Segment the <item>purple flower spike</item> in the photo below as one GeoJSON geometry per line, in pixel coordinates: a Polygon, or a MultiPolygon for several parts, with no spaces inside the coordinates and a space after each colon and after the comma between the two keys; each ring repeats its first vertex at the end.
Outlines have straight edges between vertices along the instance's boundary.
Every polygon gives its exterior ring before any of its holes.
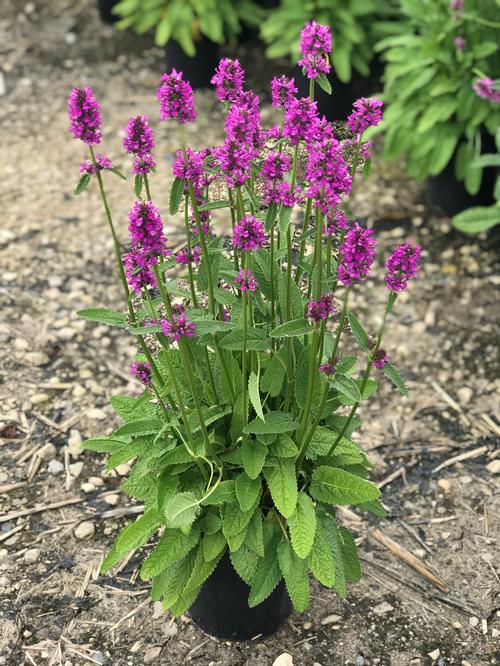
{"type": "Polygon", "coordinates": [[[328,55],[331,51],[331,35],[329,26],[318,24],[315,20],[310,23],[307,23],[301,32],[300,39],[300,46],[302,54],[302,59],[298,61],[299,66],[303,67],[308,78],[313,79],[317,78],[318,74],[328,74],[331,68],[328,59],[328,55]]]}
{"type": "Polygon", "coordinates": [[[130,367],[130,371],[132,375],[138,379],[143,385],[147,386],[151,386],[151,381],[152,369],[149,363],[145,362],[138,361],[132,363],[130,367]]]}
{"type": "Polygon", "coordinates": [[[170,338],[173,342],[177,342],[183,337],[192,338],[196,329],[196,324],[193,322],[187,322],[185,314],[182,310],[177,313],[173,313],[172,321],[166,320],[161,321],[161,325],[164,335],[170,338]]]}
{"type": "Polygon", "coordinates": [[[335,236],[339,230],[348,229],[347,218],[343,211],[339,209],[335,209],[332,213],[332,211],[328,211],[326,224],[323,228],[323,233],[327,236],[335,236]]]}
{"type": "Polygon", "coordinates": [[[403,245],[397,246],[393,253],[388,258],[385,266],[387,270],[385,281],[387,288],[396,292],[400,292],[406,289],[408,281],[417,274],[421,256],[421,246],[412,246],[410,242],[403,245]]]}
{"type": "Polygon", "coordinates": [[[454,44],[457,49],[461,51],[465,50],[466,46],[466,40],[461,36],[459,35],[454,38],[454,44]]]}
{"type": "Polygon", "coordinates": [[[161,78],[162,83],[157,91],[157,98],[160,103],[160,116],[161,120],[166,120],[171,117],[182,124],[195,121],[196,115],[193,90],[189,82],[184,81],[182,72],[177,72],[174,68],[170,74],[163,74],[161,78]]]}
{"type": "Polygon", "coordinates": [[[351,285],[356,280],[364,280],[367,276],[374,260],[376,243],[371,229],[364,229],[356,223],[353,228],[346,235],[345,241],[341,248],[341,262],[338,268],[338,279],[345,285],[351,285]]]}
{"type": "Polygon", "coordinates": [[[211,80],[211,83],[216,86],[216,93],[218,98],[222,101],[234,101],[243,90],[244,76],[244,72],[238,60],[232,60],[228,58],[224,58],[219,63],[211,80]]]}
{"type": "Polygon", "coordinates": [[[70,129],[75,138],[82,140],[87,145],[99,144],[102,138],[100,106],[94,97],[93,89],[88,86],[84,88],[75,88],[71,91],[68,102],[68,110],[70,122],[70,129]]]}
{"type": "Polygon", "coordinates": [[[262,248],[266,243],[266,237],[264,231],[264,223],[249,213],[246,213],[244,218],[234,226],[233,235],[233,246],[245,252],[262,248]]]}
{"type": "Polygon", "coordinates": [[[296,145],[301,139],[308,143],[314,140],[316,136],[319,123],[319,119],[317,113],[317,104],[308,98],[301,98],[299,99],[293,98],[286,109],[283,130],[283,134],[289,138],[292,145],[296,145]]]}
{"type": "Polygon", "coordinates": [[[272,106],[277,107],[286,107],[298,92],[294,79],[287,78],[287,77],[283,75],[280,77],[274,77],[271,82],[272,106]]]}
{"type": "Polygon", "coordinates": [[[348,116],[347,125],[351,132],[359,136],[369,127],[378,125],[382,118],[382,109],[383,103],[376,98],[359,98],[354,104],[352,113],[348,116]]]}
{"type": "Polygon", "coordinates": [[[129,231],[132,249],[140,249],[146,254],[156,258],[165,253],[165,240],[163,230],[163,224],[158,209],[150,202],[137,201],[129,213],[129,231]]]}
{"type": "Polygon", "coordinates": [[[323,372],[326,376],[331,377],[335,374],[337,365],[339,361],[339,357],[336,357],[334,360],[330,359],[319,367],[320,372],[323,372]]]}
{"type": "Polygon", "coordinates": [[[126,130],[126,134],[123,143],[125,149],[128,153],[137,155],[142,157],[146,154],[151,152],[155,145],[154,140],[154,133],[148,124],[148,115],[139,115],[129,119],[126,130]]]}
{"type": "Polygon", "coordinates": [[[326,320],[334,313],[333,298],[331,293],[321,294],[319,301],[310,301],[307,305],[307,316],[314,321],[319,322],[317,321],[326,320]]]}
{"type": "Polygon", "coordinates": [[[109,169],[112,168],[112,162],[110,158],[102,154],[97,154],[96,157],[97,168],[94,164],[90,159],[86,160],[80,164],[80,174],[95,174],[97,170],[109,169]]]}
{"type": "Polygon", "coordinates": [[[274,151],[275,152],[270,152],[264,161],[261,173],[261,177],[269,179],[282,179],[285,173],[291,169],[292,161],[290,157],[282,152],[274,151]]]}
{"type": "Polygon", "coordinates": [[[474,91],[478,97],[497,103],[500,103],[500,89],[495,88],[496,82],[489,78],[483,78],[475,81],[472,86],[474,91]]]}
{"type": "Polygon", "coordinates": [[[248,291],[255,292],[259,285],[255,278],[250,270],[241,269],[238,275],[234,281],[239,287],[242,292],[248,291]]]}
{"type": "Polygon", "coordinates": [[[150,153],[146,153],[142,155],[135,155],[133,159],[132,168],[132,173],[138,175],[145,175],[151,172],[156,165],[155,161],[153,157],[150,153]]]}
{"type": "Polygon", "coordinates": [[[148,286],[155,288],[157,285],[155,276],[152,269],[156,262],[156,258],[148,255],[140,249],[133,249],[124,256],[124,264],[128,283],[133,290],[139,295],[142,289],[148,286]]]}
{"type": "Polygon", "coordinates": [[[388,362],[389,362],[389,358],[384,348],[380,348],[374,355],[373,360],[373,364],[375,368],[379,369],[383,369],[388,362]]]}
{"type": "Polygon", "coordinates": [[[178,252],[176,256],[176,261],[178,264],[185,265],[192,263],[196,265],[201,261],[201,255],[202,251],[199,246],[191,247],[191,252],[189,253],[187,247],[178,252]]]}

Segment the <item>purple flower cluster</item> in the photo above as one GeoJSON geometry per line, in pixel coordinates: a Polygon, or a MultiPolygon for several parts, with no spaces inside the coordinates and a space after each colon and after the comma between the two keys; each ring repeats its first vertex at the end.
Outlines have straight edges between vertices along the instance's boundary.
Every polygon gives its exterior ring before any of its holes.
{"type": "Polygon", "coordinates": [[[261,172],[261,177],[269,179],[282,179],[285,173],[291,169],[292,161],[290,157],[283,152],[273,151],[268,154],[264,161],[261,172]]]}
{"type": "Polygon", "coordinates": [[[329,292],[321,295],[318,301],[312,300],[307,304],[307,317],[317,322],[322,320],[325,321],[334,313],[333,295],[329,292]]]}
{"type": "Polygon", "coordinates": [[[335,208],[340,201],[341,195],[350,192],[352,182],[349,170],[343,156],[341,144],[333,136],[330,126],[326,126],[319,138],[307,146],[307,158],[305,170],[306,177],[310,184],[305,195],[314,200],[315,206],[319,208],[326,215],[330,209],[335,208]]]}
{"type": "Polygon", "coordinates": [[[349,130],[359,137],[368,127],[377,126],[380,122],[382,118],[382,109],[383,103],[376,98],[359,98],[354,104],[352,113],[348,116],[347,123],[349,130]]]}
{"type": "Polygon", "coordinates": [[[110,158],[102,154],[97,154],[95,157],[96,165],[89,159],[83,161],[80,165],[80,174],[95,174],[99,170],[108,169],[112,168],[112,162],[110,158]]]}
{"type": "Polygon", "coordinates": [[[224,58],[219,63],[211,80],[211,83],[216,86],[216,93],[218,98],[222,101],[233,101],[239,96],[243,89],[244,77],[244,72],[238,60],[232,60],[228,58],[224,58]]]}
{"type": "Polygon", "coordinates": [[[450,0],[450,8],[454,11],[459,11],[463,9],[464,4],[464,0],[450,0]]]}
{"type": "Polygon", "coordinates": [[[336,367],[340,359],[338,356],[334,359],[330,359],[324,363],[319,366],[319,371],[330,377],[334,375],[336,371],[336,367]]]}
{"type": "Polygon", "coordinates": [[[177,263],[183,265],[187,265],[191,263],[196,265],[200,262],[202,250],[199,246],[195,246],[191,248],[191,252],[188,251],[187,247],[178,252],[175,258],[177,263]]]}
{"type": "Polygon", "coordinates": [[[335,236],[339,230],[347,229],[348,227],[347,218],[344,212],[338,209],[328,211],[326,218],[326,224],[323,228],[323,233],[328,236],[335,236]]]}
{"type": "Polygon", "coordinates": [[[143,385],[147,386],[151,385],[152,368],[149,363],[140,361],[132,363],[130,367],[130,373],[140,381],[143,385]]]}
{"type": "Polygon", "coordinates": [[[329,26],[318,24],[315,20],[310,23],[306,24],[301,32],[300,39],[300,48],[302,53],[302,57],[297,64],[304,68],[306,74],[309,79],[316,79],[319,74],[328,74],[331,68],[328,59],[328,55],[331,51],[331,35],[329,26]]]}
{"type": "Polygon", "coordinates": [[[396,292],[400,292],[406,289],[408,280],[415,276],[418,272],[421,255],[421,247],[417,245],[413,246],[410,242],[399,246],[398,245],[388,258],[385,265],[387,272],[385,277],[385,281],[387,288],[396,292]]]}
{"type": "Polygon", "coordinates": [[[284,75],[280,77],[274,77],[271,82],[272,106],[286,108],[298,91],[294,79],[289,78],[284,75]]]}
{"type": "Polygon", "coordinates": [[[376,243],[371,229],[364,229],[356,223],[352,229],[346,233],[345,241],[341,248],[341,262],[338,267],[338,279],[345,285],[350,285],[356,280],[362,281],[367,275],[374,260],[376,243]]]}
{"type": "Polygon", "coordinates": [[[389,362],[389,358],[384,348],[379,348],[377,352],[373,355],[373,364],[375,368],[379,369],[383,369],[388,362],[389,362]]]}
{"type": "Polygon", "coordinates": [[[251,292],[255,292],[259,285],[253,274],[250,269],[246,270],[241,268],[237,277],[233,280],[239,287],[242,292],[250,291],[251,292]]]}
{"type": "Polygon", "coordinates": [[[466,46],[466,40],[461,36],[459,35],[454,38],[454,44],[457,49],[461,51],[465,50],[466,46]]]}
{"type": "Polygon", "coordinates": [[[143,156],[151,152],[155,145],[154,140],[154,133],[152,129],[148,124],[148,115],[138,115],[130,118],[127,124],[125,136],[123,142],[124,147],[127,153],[136,155],[143,156]]]}
{"type": "Polygon", "coordinates": [[[131,243],[131,252],[124,257],[127,273],[127,278],[130,285],[136,292],[140,292],[141,288],[147,285],[156,286],[156,282],[152,269],[159,257],[167,253],[162,221],[158,209],[150,202],[137,201],[129,213],[129,231],[131,243]]]}
{"type": "Polygon", "coordinates": [[[151,153],[147,153],[143,155],[135,155],[133,159],[132,166],[132,173],[138,175],[145,175],[149,173],[153,170],[156,165],[155,161],[151,153]]]}
{"type": "Polygon", "coordinates": [[[68,111],[70,122],[70,129],[74,137],[81,140],[88,145],[99,144],[102,137],[100,107],[94,96],[92,88],[88,86],[84,88],[73,88],[68,99],[68,111]]]}
{"type": "Polygon", "coordinates": [[[500,88],[496,88],[496,82],[489,78],[482,78],[484,79],[479,79],[474,82],[472,87],[477,96],[492,102],[500,103],[500,88]]]}
{"type": "Polygon", "coordinates": [[[183,124],[194,121],[196,114],[193,91],[189,82],[184,81],[182,72],[177,72],[174,68],[170,74],[163,74],[161,78],[162,83],[157,91],[157,98],[160,103],[160,116],[161,120],[166,120],[169,118],[177,119],[179,123],[183,124]]]}
{"type": "Polygon", "coordinates": [[[196,324],[193,322],[188,322],[183,308],[172,314],[172,321],[168,320],[163,320],[161,323],[162,330],[165,336],[170,338],[173,342],[177,342],[184,336],[188,338],[192,338],[196,330],[196,324]]]}
{"type": "Polygon", "coordinates": [[[245,252],[260,249],[266,244],[266,237],[264,231],[264,223],[249,213],[246,213],[239,223],[235,224],[233,231],[233,237],[232,241],[234,247],[245,252]]]}
{"type": "Polygon", "coordinates": [[[301,139],[308,143],[314,140],[316,136],[319,122],[317,111],[317,104],[308,98],[293,98],[290,102],[285,111],[283,131],[283,135],[289,138],[292,145],[296,145],[301,139]]]}

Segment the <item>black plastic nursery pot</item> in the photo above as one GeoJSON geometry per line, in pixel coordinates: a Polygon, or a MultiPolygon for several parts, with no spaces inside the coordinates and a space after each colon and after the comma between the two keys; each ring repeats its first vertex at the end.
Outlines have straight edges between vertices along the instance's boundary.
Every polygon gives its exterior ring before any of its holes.
{"type": "Polygon", "coordinates": [[[195,43],[196,49],[195,57],[191,57],[186,54],[178,42],[174,40],[169,40],[165,47],[167,73],[174,69],[184,72],[184,78],[189,81],[193,88],[198,89],[211,86],[210,81],[214,74],[214,72],[219,60],[219,45],[206,38],[203,38],[195,43]]]}
{"type": "MultiPolygon", "coordinates": [[[[426,202],[441,209],[444,213],[451,217],[470,207],[481,206],[489,206],[495,203],[494,188],[498,169],[494,167],[484,167],[481,186],[477,194],[473,195],[469,194],[465,188],[464,183],[455,177],[455,153],[451,160],[440,174],[427,178],[426,185],[426,202]]],[[[482,137],[482,154],[496,152],[494,137],[486,133],[482,137]]],[[[464,138],[459,145],[465,140],[464,138]]]]}
{"type": "Polygon", "coordinates": [[[247,602],[250,589],[236,573],[231,563],[228,553],[226,553],[212,574],[204,584],[196,600],[190,609],[189,614],[196,625],[204,632],[220,639],[233,640],[249,640],[257,636],[266,636],[276,632],[291,614],[292,608],[283,580],[264,602],[253,608],[249,608],[247,602]]]}
{"type": "Polygon", "coordinates": [[[120,17],[113,13],[112,12],[113,7],[118,4],[119,0],[97,0],[97,5],[100,17],[103,22],[107,24],[113,24],[117,22],[120,17]]]}

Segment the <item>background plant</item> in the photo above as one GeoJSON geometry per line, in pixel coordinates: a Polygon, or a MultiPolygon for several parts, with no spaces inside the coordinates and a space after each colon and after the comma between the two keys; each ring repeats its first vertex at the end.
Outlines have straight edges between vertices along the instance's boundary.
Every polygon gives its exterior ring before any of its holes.
{"type": "Polygon", "coordinates": [[[183,127],[197,117],[192,89],[180,73],[164,74],[157,92],[161,119],[178,127],[181,147],[173,164],[174,178],[168,212],[183,215],[187,245],[174,256],[169,249],[160,212],[152,202],[154,134],[145,115],[129,119],[123,146],[132,157],[136,201],[129,214],[130,250],[122,257],[104,187],[107,172],[123,177],[107,156],[93,152],[102,139],[100,109],[90,88],[73,89],[69,102],[71,131],[89,147],[89,159],[82,164],[77,194],[96,180],[114,245],[128,312],[96,308],[80,311],[82,317],[122,328],[137,337],[140,350],[130,370],[145,387],[142,397],[114,396],[112,405],[125,422],[110,436],[87,440],[84,448],[110,454],[107,469],[136,460],[122,490],[144,503],[144,514],[122,531],[102,565],[105,572],[161,529],[161,537],[142,565],[141,578],[153,580],[152,595],[179,616],[192,604],[203,584],[227,551],[237,574],[249,585],[249,606],[261,604],[283,577],[294,607],[301,612],[309,604],[309,574],[344,597],[347,582],[359,579],[360,567],[353,535],[336,520],[335,506],[349,504],[382,517],[379,488],[366,478],[371,464],[351,435],[359,426],[358,407],[378,389],[372,371],[379,370],[406,396],[407,388],[382,346],[383,334],[398,295],[418,270],[420,248],[405,244],[396,248],[386,262],[387,301],[381,325],[372,339],[349,306],[349,294],[367,279],[376,254],[374,233],[350,219],[346,201],[370,148],[363,140],[365,130],[381,121],[381,103],[375,99],[359,99],[347,122],[353,136],[339,143],[326,120],[318,117],[313,99],[316,79],[329,71],[330,36],[327,27],[314,24],[305,27],[301,42],[311,84],[309,97],[298,99],[293,81],[282,77],[272,81],[272,104],[283,109],[282,123],[266,131],[261,125],[258,97],[244,89],[244,73],[237,61],[222,60],[213,78],[217,94],[226,107],[225,140],[221,146],[196,152],[185,145],[183,127]],[[232,226],[232,240],[212,234],[210,215],[214,209],[227,210],[232,226]],[[300,227],[291,223],[292,208],[301,207],[304,221],[300,227]]]}
{"type": "Polygon", "coordinates": [[[113,11],[122,18],[116,23],[119,29],[132,28],[141,35],[154,28],[156,45],[163,46],[170,39],[176,40],[190,57],[196,54],[196,42],[203,36],[217,43],[232,42],[240,32],[243,24],[258,26],[263,16],[262,8],[251,0],[121,0],[113,11]]]}
{"type": "Polygon", "coordinates": [[[392,159],[405,154],[407,174],[418,179],[439,174],[453,157],[456,176],[463,181],[468,192],[474,195],[480,189],[484,162],[478,162],[485,134],[495,135],[500,119],[500,106],[493,90],[490,96],[481,95],[477,85],[482,80],[499,76],[500,70],[498,3],[480,0],[400,0],[402,19],[393,25],[394,34],[381,41],[377,46],[386,62],[384,78],[385,82],[383,98],[387,106],[382,125],[377,130],[385,130],[384,157],[392,159]]]}

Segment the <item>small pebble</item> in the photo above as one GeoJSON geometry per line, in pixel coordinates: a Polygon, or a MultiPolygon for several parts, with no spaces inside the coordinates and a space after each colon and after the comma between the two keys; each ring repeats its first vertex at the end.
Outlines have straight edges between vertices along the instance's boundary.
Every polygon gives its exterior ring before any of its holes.
{"type": "Polygon", "coordinates": [[[23,560],[26,564],[33,564],[38,561],[38,560],[40,556],[40,550],[35,548],[36,549],[29,549],[24,553],[23,560]]]}
{"type": "Polygon", "coordinates": [[[49,461],[56,457],[57,451],[56,447],[50,442],[42,446],[37,452],[37,456],[43,461],[49,461]]]}
{"type": "Polygon", "coordinates": [[[100,664],[104,664],[105,659],[104,654],[100,651],[96,651],[93,656],[94,661],[98,662],[100,664]]]}
{"type": "Polygon", "coordinates": [[[64,464],[59,461],[55,459],[52,459],[48,464],[47,468],[48,468],[49,473],[55,475],[60,474],[64,469],[64,464]]]}
{"type": "Polygon", "coordinates": [[[81,492],[88,493],[93,492],[96,488],[94,484],[89,482],[88,482],[81,484],[80,489],[83,491],[81,492]]]}
{"type": "Polygon", "coordinates": [[[93,522],[89,521],[84,521],[74,528],[73,533],[76,539],[83,540],[90,538],[94,535],[95,531],[95,526],[93,522]]]}
{"type": "Polygon", "coordinates": [[[384,601],[373,608],[373,612],[377,615],[382,615],[393,611],[395,609],[389,603],[384,601]]]}
{"type": "Polygon", "coordinates": [[[291,654],[287,653],[283,653],[277,657],[274,661],[272,665],[273,666],[293,666],[293,658],[291,654]]]}
{"type": "Polygon", "coordinates": [[[107,496],[103,498],[105,503],[111,506],[115,506],[119,503],[120,497],[118,494],[113,494],[107,496]]]}
{"type": "Polygon", "coordinates": [[[469,618],[469,622],[470,626],[474,628],[478,626],[480,622],[479,618],[475,617],[477,616],[473,616],[469,618]]]}
{"type": "Polygon", "coordinates": [[[500,459],[498,459],[491,461],[486,467],[487,471],[492,474],[500,474],[500,459]]]}
{"type": "Polygon", "coordinates": [[[36,405],[41,404],[48,401],[49,399],[49,395],[45,393],[37,393],[30,397],[32,405],[36,405]]]}
{"type": "Polygon", "coordinates": [[[110,417],[101,409],[97,408],[94,408],[90,410],[87,413],[88,418],[95,420],[104,420],[110,417]]]}
{"type": "Polygon", "coordinates": [[[327,616],[321,620],[321,624],[324,625],[333,624],[339,622],[342,618],[338,615],[332,614],[327,616]]]}
{"type": "Polygon", "coordinates": [[[439,648],[427,654],[431,659],[435,661],[436,660],[440,657],[440,650],[439,648]]]}

